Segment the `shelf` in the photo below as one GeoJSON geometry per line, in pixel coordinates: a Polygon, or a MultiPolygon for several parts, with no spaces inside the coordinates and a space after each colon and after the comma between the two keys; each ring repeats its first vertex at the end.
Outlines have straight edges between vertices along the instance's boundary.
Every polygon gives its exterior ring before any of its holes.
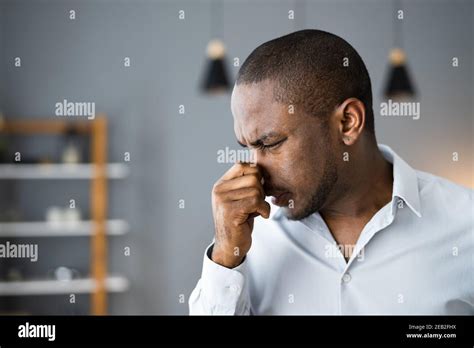
{"type": "Polygon", "coordinates": [[[97,281],[103,279],[107,269],[107,259],[108,239],[106,234],[124,234],[128,229],[128,225],[120,220],[108,220],[106,226],[93,224],[106,219],[108,202],[108,179],[121,179],[129,175],[130,168],[127,163],[108,163],[107,151],[108,137],[108,122],[105,114],[99,114],[93,121],[73,121],[51,117],[44,119],[7,119],[0,123],[0,132],[13,135],[32,135],[41,134],[66,136],[74,127],[78,134],[88,136],[90,148],[90,163],[70,164],[34,164],[21,162],[17,163],[0,163],[0,180],[43,179],[83,179],[90,180],[90,219],[94,222],[84,221],[75,223],[65,222],[56,223],[36,222],[0,223],[0,236],[36,236],[40,237],[53,236],[90,236],[90,277],[64,282],[49,279],[12,282],[0,282],[0,295],[24,295],[47,294],[90,293],[91,315],[107,315],[107,292],[125,291],[129,287],[128,280],[122,277],[107,277],[105,286],[98,286],[97,281]]]}
{"type": "MultiPolygon", "coordinates": [[[[91,164],[0,164],[0,179],[91,179],[95,177],[94,172],[95,165],[91,164]]],[[[112,179],[118,179],[125,178],[129,173],[129,166],[123,163],[110,163],[106,165],[107,169],[107,178],[112,179]]]]}
{"type": "MultiPolygon", "coordinates": [[[[70,281],[50,280],[9,281],[0,282],[0,296],[14,296],[37,295],[73,294],[82,294],[91,293],[96,290],[96,282],[91,278],[84,278],[82,279],[75,279],[70,281]]],[[[129,281],[125,277],[116,275],[107,277],[106,282],[106,290],[109,292],[123,292],[129,289],[129,281]]]]}
{"type": "MultiPolygon", "coordinates": [[[[0,223],[0,238],[5,237],[56,237],[91,236],[93,232],[94,222],[87,220],[86,221],[68,222],[48,222],[44,221],[22,222],[6,222],[0,223]]],[[[126,221],[117,219],[115,220],[108,220],[106,223],[106,229],[107,235],[113,236],[126,234],[129,230],[129,225],[126,221]]]]}

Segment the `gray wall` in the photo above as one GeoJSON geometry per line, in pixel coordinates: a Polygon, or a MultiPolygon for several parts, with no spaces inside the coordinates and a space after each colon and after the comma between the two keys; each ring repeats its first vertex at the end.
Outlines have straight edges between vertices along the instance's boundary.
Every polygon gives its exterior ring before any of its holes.
{"type": "MultiPolygon", "coordinates": [[[[235,146],[230,108],[230,95],[211,97],[201,95],[197,89],[203,70],[205,48],[210,36],[210,1],[3,1],[0,13],[0,72],[1,110],[11,117],[42,117],[53,114],[55,103],[65,98],[72,101],[96,101],[97,110],[108,114],[110,125],[109,158],[119,162],[126,150],[132,153],[132,174],[127,180],[110,183],[110,216],[127,218],[132,226],[131,232],[125,237],[111,239],[110,266],[112,271],[125,273],[132,281],[129,293],[111,296],[111,312],[119,314],[186,314],[188,305],[179,303],[179,294],[188,296],[199,277],[203,250],[212,237],[213,231],[210,203],[210,191],[213,183],[228,167],[216,162],[216,150],[235,146]],[[16,55],[22,57],[22,69],[13,68],[13,59],[16,55]],[[186,10],[186,21],[178,21],[177,14],[180,9],[186,10]],[[131,57],[133,67],[123,68],[124,56],[131,57]],[[77,20],[70,21],[67,14],[70,9],[76,10],[77,20]],[[123,246],[131,246],[132,256],[123,256],[123,246]],[[186,115],[178,115],[179,104],[185,104],[186,115]],[[186,209],[178,209],[178,199],[185,199],[186,209]]],[[[303,27],[327,30],[345,38],[357,49],[365,61],[372,78],[378,140],[391,146],[413,166],[473,187],[472,131],[473,59],[472,44],[473,6],[471,1],[405,1],[404,34],[410,69],[420,94],[421,119],[416,121],[404,118],[380,118],[379,108],[387,66],[387,55],[392,45],[392,4],[388,1],[307,1],[304,16],[297,23],[287,20],[288,9],[293,9],[294,1],[228,1],[224,2],[223,38],[228,48],[229,68],[234,76],[237,71],[231,64],[231,58],[238,57],[242,60],[260,43],[303,27]],[[460,68],[451,68],[452,56],[460,57],[460,68]],[[452,163],[450,155],[455,151],[460,154],[460,162],[452,163]]],[[[27,219],[42,218],[48,205],[66,203],[69,197],[76,197],[83,211],[87,210],[87,184],[82,182],[50,183],[20,182],[13,185],[13,192],[27,219]]],[[[45,256],[38,265],[25,267],[25,273],[43,273],[52,267],[64,264],[77,267],[86,273],[88,265],[87,240],[79,240],[72,245],[70,240],[47,240],[40,243],[40,253],[45,256]]],[[[22,308],[36,306],[38,312],[64,312],[63,298],[47,297],[43,302],[30,298],[8,300],[22,308]]],[[[59,142],[53,139],[26,139],[16,146],[27,151],[58,151],[59,142]]],[[[82,298],[77,308],[69,312],[81,313],[87,310],[87,298],[82,298]]]]}

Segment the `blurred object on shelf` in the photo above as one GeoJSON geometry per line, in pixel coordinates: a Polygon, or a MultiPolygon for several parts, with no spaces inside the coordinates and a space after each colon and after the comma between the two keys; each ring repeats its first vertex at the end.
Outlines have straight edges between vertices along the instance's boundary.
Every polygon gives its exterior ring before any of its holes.
{"type": "Polygon", "coordinates": [[[69,268],[65,267],[58,267],[55,271],[54,273],[57,280],[64,281],[69,281],[73,279],[73,275],[71,270],[69,268]]]}
{"type": "Polygon", "coordinates": [[[3,210],[0,210],[0,221],[3,222],[13,222],[22,221],[22,215],[20,211],[13,207],[9,207],[3,210]]]}
{"type": "Polygon", "coordinates": [[[70,281],[70,280],[79,278],[80,276],[79,272],[77,270],[62,266],[60,266],[55,270],[54,274],[56,279],[60,281],[70,281]]]}
{"type": "Polygon", "coordinates": [[[81,221],[81,214],[79,209],[75,208],[65,208],[62,213],[63,215],[63,220],[68,223],[73,223],[73,224],[78,222],[81,221]]]}
{"type": "Polygon", "coordinates": [[[62,159],[61,159],[63,163],[74,164],[80,163],[82,159],[81,151],[79,143],[79,138],[78,140],[79,135],[77,131],[74,127],[70,127],[66,132],[64,138],[64,144],[65,142],[64,149],[62,155],[62,159]]]}
{"type": "Polygon", "coordinates": [[[76,164],[80,162],[80,155],[78,150],[74,143],[70,142],[66,146],[62,154],[62,162],[65,163],[72,164],[76,164]]]}
{"type": "Polygon", "coordinates": [[[59,281],[70,281],[74,279],[78,279],[81,277],[81,273],[77,270],[76,269],[64,266],[60,266],[52,270],[48,271],[48,278],[52,278],[59,281]]]}
{"type": "Polygon", "coordinates": [[[52,206],[47,209],[46,216],[46,221],[52,224],[60,224],[62,221],[62,208],[56,206],[52,206]]]}
{"type": "Polygon", "coordinates": [[[40,164],[53,164],[54,162],[51,157],[45,156],[46,157],[41,157],[38,161],[37,163],[40,164]]]}
{"type": "Polygon", "coordinates": [[[63,226],[64,223],[71,224],[75,224],[81,221],[81,211],[77,208],[72,208],[66,207],[64,208],[56,206],[52,206],[47,209],[46,214],[46,221],[52,225],[63,226]]]}
{"type": "Polygon", "coordinates": [[[23,280],[23,276],[20,270],[16,268],[11,268],[9,269],[8,269],[6,277],[7,281],[19,281],[23,280]]]}

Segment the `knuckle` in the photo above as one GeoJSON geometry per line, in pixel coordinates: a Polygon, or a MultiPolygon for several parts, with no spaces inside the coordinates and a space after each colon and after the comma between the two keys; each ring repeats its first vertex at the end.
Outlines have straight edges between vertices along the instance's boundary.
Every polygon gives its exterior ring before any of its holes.
{"type": "Polygon", "coordinates": [[[251,196],[254,197],[260,198],[261,196],[261,191],[257,188],[252,188],[251,191],[251,196]]]}
{"type": "Polygon", "coordinates": [[[218,193],[221,187],[222,182],[221,181],[217,181],[216,184],[215,182],[212,188],[212,192],[214,193],[218,193]]]}
{"type": "Polygon", "coordinates": [[[244,167],[243,163],[239,162],[238,161],[235,165],[238,170],[243,171],[244,167]]]}

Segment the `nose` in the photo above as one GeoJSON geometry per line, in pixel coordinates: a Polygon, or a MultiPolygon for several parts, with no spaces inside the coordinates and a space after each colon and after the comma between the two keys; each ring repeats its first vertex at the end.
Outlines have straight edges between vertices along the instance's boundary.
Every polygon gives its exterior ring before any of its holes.
{"type": "Polygon", "coordinates": [[[271,190],[271,160],[270,160],[263,155],[259,154],[258,150],[254,149],[252,149],[252,158],[253,162],[257,164],[260,170],[260,172],[263,178],[264,184],[263,183],[265,192],[267,192],[270,188],[271,190]]]}

